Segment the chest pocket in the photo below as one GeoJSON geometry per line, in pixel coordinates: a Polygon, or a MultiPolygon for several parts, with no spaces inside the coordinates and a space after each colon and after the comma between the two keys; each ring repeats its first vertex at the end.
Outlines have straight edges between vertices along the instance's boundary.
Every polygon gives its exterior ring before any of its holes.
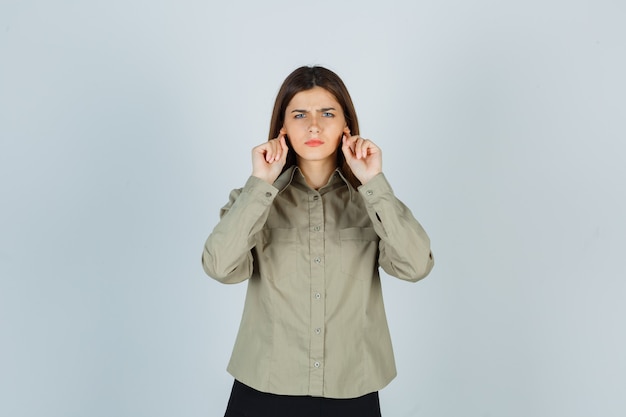
{"type": "Polygon", "coordinates": [[[361,279],[367,279],[372,277],[372,271],[377,267],[378,247],[379,238],[374,229],[370,227],[364,228],[353,228],[341,229],[339,232],[341,252],[341,271],[346,274],[361,279]]]}
{"type": "Polygon", "coordinates": [[[274,228],[270,229],[263,229],[261,232],[260,241],[256,247],[258,256],[259,270],[262,278],[273,279],[279,279],[293,277],[296,273],[296,264],[297,254],[299,247],[297,239],[297,229],[293,228],[274,228]]]}

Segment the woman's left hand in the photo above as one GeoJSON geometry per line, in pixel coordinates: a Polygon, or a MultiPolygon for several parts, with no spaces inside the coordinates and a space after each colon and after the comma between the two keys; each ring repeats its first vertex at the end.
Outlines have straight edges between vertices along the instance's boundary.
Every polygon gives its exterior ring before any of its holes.
{"type": "Polygon", "coordinates": [[[382,171],[382,150],[371,141],[360,136],[350,136],[350,130],[346,128],[342,140],[342,149],[347,163],[353,173],[362,184],[366,183],[371,179],[382,171]]]}

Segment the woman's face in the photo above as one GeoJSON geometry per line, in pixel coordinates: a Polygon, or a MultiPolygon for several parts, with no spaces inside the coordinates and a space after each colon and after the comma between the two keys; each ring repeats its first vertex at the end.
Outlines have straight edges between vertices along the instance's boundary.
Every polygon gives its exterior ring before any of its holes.
{"type": "Polygon", "coordinates": [[[336,154],[341,138],[347,130],[347,126],[342,107],[330,92],[319,86],[297,93],[287,105],[282,133],[288,136],[291,146],[297,155],[299,163],[302,160],[311,161],[336,160],[336,154]]]}

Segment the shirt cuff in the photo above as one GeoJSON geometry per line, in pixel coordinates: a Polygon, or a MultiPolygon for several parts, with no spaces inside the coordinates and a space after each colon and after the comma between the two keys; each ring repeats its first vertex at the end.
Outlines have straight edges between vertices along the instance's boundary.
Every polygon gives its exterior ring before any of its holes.
{"type": "Polygon", "coordinates": [[[359,192],[367,203],[372,204],[384,197],[387,196],[393,195],[393,191],[391,187],[383,173],[381,172],[371,179],[365,184],[358,187],[359,192]]]}
{"type": "Polygon", "coordinates": [[[244,186],[242,191],[249,194],[253,199],[261,202],[266,205],[270,205],[278,193],[279,190],[274,186],[259,178],[254,176],[250,176],[244,186]]]}

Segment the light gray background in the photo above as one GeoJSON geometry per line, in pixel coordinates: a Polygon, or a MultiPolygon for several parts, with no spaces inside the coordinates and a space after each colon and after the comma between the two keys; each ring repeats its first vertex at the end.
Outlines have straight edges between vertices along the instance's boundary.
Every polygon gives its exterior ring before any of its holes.
{"type": "Polygon", "coordinates": [[[240,317],[246,285],[222,286],[202,274],[200,250],[232,188],[242,186],[250,172],[250,149],[266,139],[272,103],[280,83],[297,65],[322,64],[336,71],[346,82],[357,105],[363,132],[384,150],[384,169],[396,192],[430,233],[437,264],[431,276],[414,285],[383,276],[387,309],[400,376],[380,393],[384,416],[545,417],[622,416],[626,415],[625,237],[626,5],[621,1],[315,1],[24,1],[0,0],[0,416],[218,416],[223,414],[232,379],[225,371],[240,317]]]}

